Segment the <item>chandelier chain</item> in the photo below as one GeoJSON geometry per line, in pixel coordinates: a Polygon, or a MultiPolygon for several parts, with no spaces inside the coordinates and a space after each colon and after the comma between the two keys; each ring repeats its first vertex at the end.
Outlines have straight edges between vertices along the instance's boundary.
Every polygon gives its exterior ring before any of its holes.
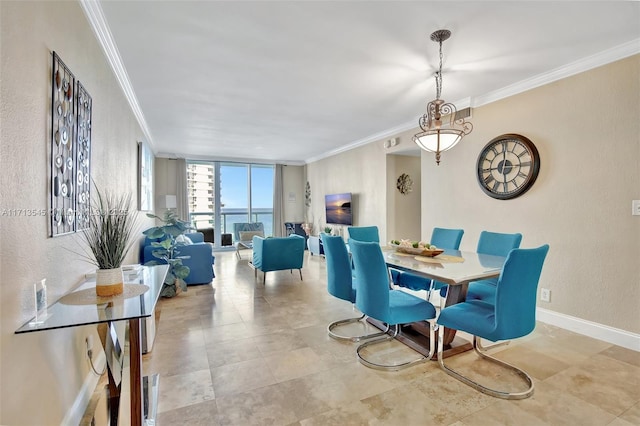
{"type": "Polygon", "coordinates": [[[439,40],[439,70],[437,71],[435,75],[436,83],[436,99],[440,99],[441,97],[442,83],[442,67],[443,61],[442,44],[442,40],[439,40]]]}

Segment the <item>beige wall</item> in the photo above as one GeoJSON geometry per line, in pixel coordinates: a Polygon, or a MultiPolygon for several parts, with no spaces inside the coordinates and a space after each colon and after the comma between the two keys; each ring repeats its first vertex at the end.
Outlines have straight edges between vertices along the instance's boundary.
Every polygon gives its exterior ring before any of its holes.
{"type": "Polygon", "coordinates": [[[389,154],[387,158],[387,233],[388,239],[410,239],[416,241],[429,239],[430,232],[422,236],[421,227],[421,158],[402,155],[389,154]],[[409,175],[413,182],[412,191],[402,195],[397,188],[397,178],[404,173],[409,175]]]}
{"type": "MultiPolygon", "coordinates": [[[[51,51],[55,50],[87,89],[93,99],[92,142],[92,175],[99,188],[136,194],[137,143],[143,135],[77,2],[0,2],[1,103],[0,154],[0,209],[48,209],[48,146],[50,138],[51,51]]],[[[13,332],[33,316],[32,284],[46,277],[50,303],[76,286],[93,267],[71,252],[79,250],[77,234],[48,238],[47,217],[12,217],[4,215],[0,217],[0,372],[1,382],[0,405],[0,425],[59,425],[71,408],[84,382],[92,374],[85,356],[85,336],[93,334],[96,347],[98,341],[94,326],[17,335],[13,332]]],[[[136,252],[129,255],[128,262],[138,261],[136,252]]],[[[141,227],[148,223],[147,218],[141,218],[141,227]]]]}
{"type": "MultiPolygon", "coordinates": [[[[354,226],[375,225],[379,227],[381,239],[386,239],[386,188],[386,161],[384,149],[381,143],[372,143],[307,165],[307,179],[310,183],[312,203],[308,220],[314,224],[313,234],[317,235],[326,224],[326,217],[324,205],[324,196],[328,194],[352,192],[352,209],[354,226]]],[[[346,236],[345,226],[329,225],[346,236]]]]}
{"type": "Polygon", "coordinates": [[[177,195],[177,162],[175,159],[157,158],[155,162],[155,185],[154,190],[157,195],[177,195]]]}
{"type": "Polygon", "coordinates": [[[482,229],[523,233],[522,247],[532,247],[547,243],[551,246],[539,286],[552,290],[551,303],[538,302],[538,306],[576,317],[636,333],[640,333],[640,262],[640,217],[631,215],[631,200],[640,198],[640,86],[640,56],[636,56],[574,76],[474,110],[473,115],[474,131],[456,148],[443,154],[443,161],[438,168],[429,156],[423,156],[423,229],[442,222],[465,227],[461,248],[473,249],[482,229]],[[487,197],[479,188],[474,174],[477,155],[487,141],[503,133],[519,133],[532,140],[540,152],[541,168],[538,180],[526,194],[514,200],[500,201],[487,197]],[[443,208],[427,209],[427,200],[434,202],[443,208]]]}
{"type": "MultiPolygon", "coordinates": [[[[631,57],[473,110],[474,131],[455,148],[443,154],[440,166],[436,166],[433,154],[422,153],[422,236],[428,236],[434,226],[465,228],[461,249],[474,250],[481,231],[522,232],[522,247],[533,247],[548,242],[551,247],[539,285],[552,290],[551,303],[538,302],[538,306],[555,312],[640,334],[640,217],[631,215],[631,199],[640,199],[640,55],[631,57]],[[479,188],[475,173],[477,156],[485,144],[494,137],[506,133],[520,133],[535,142],[541,157],[541,170],[537,182],[526,194],[514,200],[500,201],[488,197],[479,188]]],[[[358,225],[384,225],[387,220],[385,211],[388,204],[381,190],[398,177],[388,175],[381,140],[310,164],[308,176],[314,196],[313,210],[315,222],[322,222],[321,197],[325,192],[357,191],[363,205],[356,202],[358,225]]],[[[414,131],[400,134],[398,150],[404,149],[414,131]]],[[[386,239],[387,230],[382,228],[381,237],[386,239]]]]}

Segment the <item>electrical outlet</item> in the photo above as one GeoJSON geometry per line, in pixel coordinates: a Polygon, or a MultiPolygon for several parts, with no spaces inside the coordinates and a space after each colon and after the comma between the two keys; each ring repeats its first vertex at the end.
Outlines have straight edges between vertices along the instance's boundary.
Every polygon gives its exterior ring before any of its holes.
{"type": "Polygon", "coordinates": [[[640,200],[632,200],[632,215],[640,215],[640,200]]]}
{"type": "Polygon", "coordinates": [[[540,295],[540,300],[546,302],[550,302],[550,300],[551,290],[543,288],[541,288],[540,295]]]}

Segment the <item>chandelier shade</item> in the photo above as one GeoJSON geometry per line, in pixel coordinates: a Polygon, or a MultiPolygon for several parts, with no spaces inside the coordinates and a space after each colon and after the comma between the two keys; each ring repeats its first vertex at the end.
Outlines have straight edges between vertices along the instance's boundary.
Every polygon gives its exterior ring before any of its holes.
{"type": "Polygon", "coordinates": [[[472,131],[473,125],[462,118],[457,118],[457,108],[452,104],[446,102],[440,98],[442,86],[442,42],[449,38],[451,34],[449,30],[439,30],[431,34],[431,40],[438,42],[440,49],[440,60],[439,69],[436,73],[436,99],[428,103],[427,107],[427,111],[419,120],[419,125],[422,131],[414,136],[413,141],[421,148],[426,151],[435,153],[436,162],[439,166],[441,156],[441,152],[447,151],[456,145],[463,137],[472,131]]]}

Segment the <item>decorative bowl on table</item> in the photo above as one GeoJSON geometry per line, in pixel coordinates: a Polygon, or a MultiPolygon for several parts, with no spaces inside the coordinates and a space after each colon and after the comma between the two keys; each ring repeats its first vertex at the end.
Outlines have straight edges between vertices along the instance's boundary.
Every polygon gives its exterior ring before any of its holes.
{"type": "Polygon", "coordinates": [[[430,257],[434,257],[439,255],[445,251],[442,249],[435,248],[435,246],[431,246],[428,248],[426,244],[416,243],[401,241],[399,244],[397,240],[393,240],[389,242],[389,246],[393,247],[397,252],[402,253],[420,256],[430,257]]]}

